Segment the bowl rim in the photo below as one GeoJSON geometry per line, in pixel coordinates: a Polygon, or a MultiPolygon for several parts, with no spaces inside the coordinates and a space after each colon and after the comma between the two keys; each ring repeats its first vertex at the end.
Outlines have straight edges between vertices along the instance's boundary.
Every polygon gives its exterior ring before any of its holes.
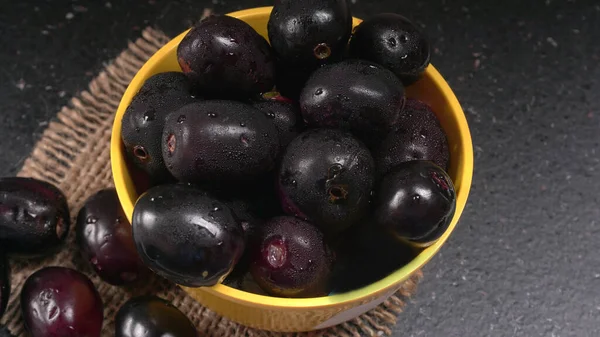
{"type": "MultiPolygon", "coordinates": [[[[300,308],[311,309],[367,300],[390,290],[397,290],[402,283],[433,258],[454,230],[465,207],[471,187],[474,163],[472,139],[466,117],[462,108],[451,88],[434,66],[430,64],[426,70],[427,76],[431,77],[432,81],[448,102],[456,123],[461,131],[459,136],[462,147],[462,151],[458,166],[457,180],[461,180],[460,187],[457,191],[456,209],[450,225],[441,237],[434,243],[426,248],[407,264],[396,270],[387,276],[366,286],[343,293],[319,297],[307,298],[282,298],[256,294],[244,291],[222,284],[218,284],[210,287],[196,288],[180,287],[187,291],[191,290],[203,290],[231,301],[241,303],[273,309],[296,309],[300,308]]],[[[135,201],[131,198],[125,179],[126,167],[121,139],[121,131],[120,124],[122,117],[134,94],[143,82],[142,77],[163,60],[170,50],[176,46],[189,29],[173,38],[148,59],[135,75],[121,98],[112,127],[110,149],[113,180],[120,202],[130,223],[135,201]]],[[[269,15],[273,6],[264,6],[236,11],[225,14],[242,20],[269,15]]],[[[359,24],[363,20],[353,17],[353,26],[359,24]]]]}

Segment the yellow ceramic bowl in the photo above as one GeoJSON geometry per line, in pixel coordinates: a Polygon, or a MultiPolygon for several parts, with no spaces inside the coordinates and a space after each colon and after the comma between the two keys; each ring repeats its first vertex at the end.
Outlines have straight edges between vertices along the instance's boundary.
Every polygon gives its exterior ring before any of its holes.
{"type": "MultiPolygon", "coordinates": [[[[384,278],[367,286],[350,292],[320,298],[290,299],[265,296],[245,292],[221,284],[204,288],[182,288],[202,304],[216,312],[232,320],[251,327],[275,331],[308,331],[332,326],[356,317],[381,303],[398,290],[403,282],[428,262],[446,241],[454,229],[465,206],[471,185],[473,166],[473,154],[470,132],[462,109],[454,94],[446,82],[431,64],[422,79],[407,90],[407,96],[418,98],[430,104],[437,115],[448,137],[451,155],[449,173],[454,183],[457,194],[457,203],[455,215],[449,228],[439,240],[425,249],[411,262],[384,278]]],[[[121,137],[121,121],[124,113],[131,101],[146,79],[157,73],[167,71],[181,71],[176,58],[176,49],[187,31],[173,39],[150,58],[133,79],[123,96],[117,111],[112,132],[111,149],[111,161],[114,180],[118,195],[127,217],[131,220],[133,209],[141,188],[133,184],[131,172],[126,164],[121,137]]],[[[228,15],[244,20],[263,36],[267,37],[267,24],[272,7],[262,7],[235,12],[228,15]]],[[[354,18],[355,26],[362,21],[354,18]]]]}

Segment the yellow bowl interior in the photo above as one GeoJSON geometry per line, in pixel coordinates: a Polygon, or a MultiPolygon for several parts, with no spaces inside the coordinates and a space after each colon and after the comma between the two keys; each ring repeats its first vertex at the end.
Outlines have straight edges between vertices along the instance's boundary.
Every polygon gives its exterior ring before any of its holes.
{"type": "MultiPolygon", "coordinates": [[[[221,284],[203,289],[232,302],[243,302],[263,307],[276,308],[283,310],[295,308],[314,308],[349,302],[358,301],[378,293],[382,293],[399,284],[429,261],[446,241],[454,229],[465,206],[471,185],[473,166],[473,155],[471,137],[467,122],[459,102],[446,82],[431,64],[427,69],[423,79],[407,88],[407,96],[420,99],[431,105],[447,134],[451,155],[449,173],[454,183],[457,195],[456,211],[450,226],[441,238],[432,245],[424,249],[410,262],[386,277],[367,286],[353,291],[324,297],[295,299],[271,297],[246,292],[221,284]]],[[[130,221],[135,203],[139,196],[127,167],[121,136],[121,121],[124,113],[131,101],[146,79],[155,74],[167,71],[181,71],[176,58],[177,46],[187,32],[187,30],[170,41],[148,60],[132,80],[122,98],[115,117],[112,133],[111,146],[111,162],[114,181],[122,207],[130,221]]],[[[267,38],[266,26],[272,7],[261,7],[226,14],[245,21],[259,33],[267,38]]],[[[360,19],[354,18],[354,26],[360,23],[360,19]]]]}

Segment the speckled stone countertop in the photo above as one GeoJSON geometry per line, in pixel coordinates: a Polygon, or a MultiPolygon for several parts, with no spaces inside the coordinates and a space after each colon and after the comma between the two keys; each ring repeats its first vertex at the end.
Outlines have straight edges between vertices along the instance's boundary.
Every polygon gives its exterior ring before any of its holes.
{"type": "MultiPolygon", "coordinates": [[[[600,336],[600,258],[595,253],[600,231],[600,147],[600,5],[597,1],[521,0],[490,1],[456,0],[405,1],[387,0],[379,2],[352,0],[354,15],[363,18],[382,11],[402,13],[422,25],[431,38],[435,48],[432,61],[451,85],[462,104],[470,124],[475,150],[475,174],[469,202],[457,229],[443,249],[425,268],[425,278],[395,329],[395,337],[496,336],[550,337],[559,336],[600,336]]],[[[50,119],[71,96],[84,89],[93,76],[148,25],[155,25],[173,36],[201,17],[205,7],[221,13],[249,7],[271,5],[268,1],[215,0],[211,1],[25,1],[0,5],[0,174],[4,176],[15,174],[50,119]]]]}

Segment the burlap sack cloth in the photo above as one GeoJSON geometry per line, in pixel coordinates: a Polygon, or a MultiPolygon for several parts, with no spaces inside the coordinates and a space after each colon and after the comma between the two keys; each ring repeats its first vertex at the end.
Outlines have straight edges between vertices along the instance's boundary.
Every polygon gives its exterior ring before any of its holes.
{"type": "MultiPolygon", "coordinates": [[[[100,189],[112,186],[109,148],[113,118],[122,95],[129,83],[143,63],[170,39],[159,30],[148,28],[142,32],[142,36],[125,50],[90,83],[89,89],[72,98],[69,105],[63,108],[51,122],[18,175],[47,180],[57,185],[67,195],[73,221],[86,198],[100,189]]],[[[1,322],[16,336],[27,336],[22,321],[18,297],[23,283],[30,274],[43,266],[60,265],[75,268],[87,274],[95,284],[103,300],[105,317],[102,336],[114,336],[114,316],[122,304],[132,296],[151,293],[167,299],[185,313],[196,325],[202,336],[249,336],[329,336],[333,337],[390,335],[392,326],[396,323],[396,315],[400,313],[408,296],[414,291],[422,273],[410,278],[397,293],[378,307],[353,320],[328,329],[308,333],[288,334],[275,333],[257,330],[242,326],[218,315],[196,302],[176,286],[157,277],[149,279],[144,287],[115,287],[101,281],[81,257],[74,241],[75,237],[73,228],[71,228],[67,246],[57,255],[40,260],[11,260],[12,278],[12,292],[8,308],[1,322]]]]}

